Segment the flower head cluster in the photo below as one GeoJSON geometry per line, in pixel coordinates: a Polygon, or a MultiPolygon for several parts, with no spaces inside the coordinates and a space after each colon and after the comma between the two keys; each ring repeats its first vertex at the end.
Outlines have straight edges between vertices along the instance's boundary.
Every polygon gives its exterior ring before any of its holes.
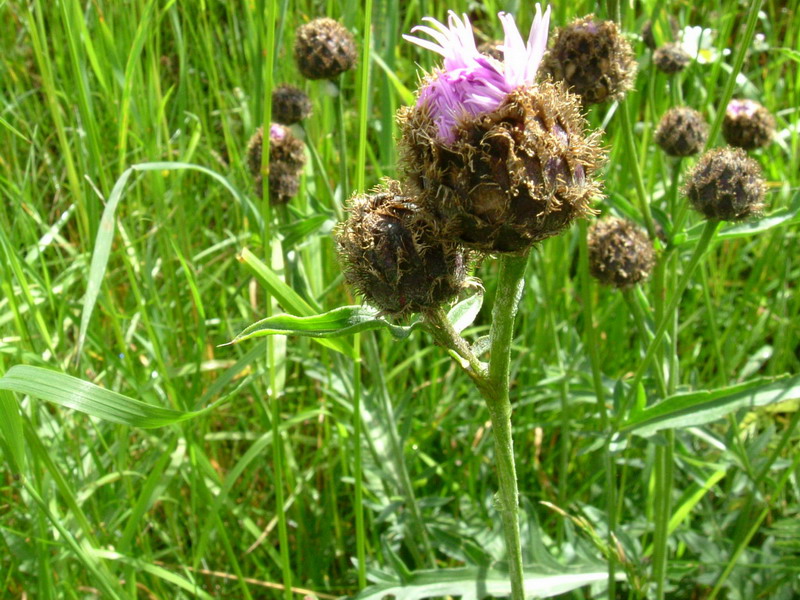
{"type": "Polygon", "coordinates": [[[499,13],[505,36],[502,63],[478,51],[469,19],[465,14],[460,18],[450,10],[447,25],[432,18],[425,18],[432,26],[419,26],[412,29],[412,33],[421,32],[433,38],[434,42],[405,34],[404,39],[444,56],[443,68],[428,77],[419,93],[417,106],[426,109],[437,126],[439,139],[447,143],[454,142],[456,126],[463,118],[491,112],[498,108],[512,91],[520,87],[533,85],[546,47],[550,7],[542,15],[541,6],[536,4],[536,13],[527,42],[523,41],[512,15],[499,13]]]}

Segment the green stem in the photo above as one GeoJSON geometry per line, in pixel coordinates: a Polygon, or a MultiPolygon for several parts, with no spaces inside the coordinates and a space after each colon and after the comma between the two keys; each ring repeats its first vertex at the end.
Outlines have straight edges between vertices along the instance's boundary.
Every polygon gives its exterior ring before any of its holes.
{"type": "Polygon", "coordinates": [[[716,114],[709,133],[705,149],[709,149],[713,146],[720,131],[725,114],[727,106],[732,96],[736,83],[737,76],[740,72],[747,52],[752,41],[758,21],[758,14],[763,0],[751,0],[745,33],[741,40],[737,40],[737,48],[731,72],[728,77],[725,87],[719,101],[716,114]]]}
{"type": "MultiPolygon", "coordinates": [[[[355,455],[355,509],[356,531],[356,549],[358,565],[358,580],[360,590],[367,586],[366,569],[366,552],[363,501],[363,471],[361,449],[362,428],[361,409],[361,362],[361,336],[357,333],[354,337],[355,358],[353,368],[353,388],[355,455]]],[[[357,151],[356,187],[359,194],[364,191],[365,183],[369,78],[370,74],[370,46],[372,11],[372,0],[365,0],[365,20],[364,35],[362,39],[362,49],[358,106],[359,110],[359,133],[357,151]]],[[[339,104],[340,132],[344,137],[343,110],[340,89],[339,104]]],[[[434,560],[431,552],[428,560],[434,560]]],[[[339,159],[344,162],[344,154],[339,159]]],[[[413,502],[415,509],[417,502],[413,502]]]]}
{"type": "MultiPolygon", "coordinates": [[[[671,322],[671,317],[676,309],[695,269],[706,252],[719,226],[719,221],[708,220],[706,224],[694,252],[684,273],[677,285],[660,321],[658,328],[650,344],[644,357],[640,363],[632,380],[630,398],[634,396],[644,373],[655,355],[671,322]]],[[[627,410],[623,410],[619,415],[624,415],[627,410]]]]}
{"type": "Polygon", "coordinates": [[[488,370],[489,394],[484,394],[491,418],[495,447],[499,488],[499,503],[508,557],[511,582],[512,600],[524,600],[524,592],[521,545],[519,527],[519,501],[513,447],[511,420],[512,409],[509,397],[510,373],[510,355],[513,337],[514,321],[523,289],[523,278],[527,262],[527,255],[519,256],[503,256],[500,260],[500,269],[490,335],[490,358],[488,370]]]}
{"type": "MultiPolygon", "coordinates": [[[[599,348],[600,343],[594,323],[594,314],[592,283],[589,273],[587,237],[587,225],[585,221],[580,222],[580,281],[583,300],[585,336],[584,344],[588,349],[592,371],[592,378],[600,419],[601,435],[605,436],[603,454],[606,488],[606,506],[608,530],[607,544],[610,550],[616,548],[615,532],[617,520],[616,496],[617,492],[616,471],[616,464],[611,454],[610,447],[611,437],[600,363],[599,348]]],[[[616,598],[616,562],[610,554],[608,565],[608,598],[612,599],[616,598]]]]}
{"type": "Polygon", "coordinates": [[[500,257],[500,267],[490,334],[490,360],[487,370],[474,354],[468,343],[454,330],[442,309],[428,312],[425,317],[435,338],[460,358],[460,365],[472,379],[484,398],[490,415],[495,446],[497,475],[499,480],[498,505],[501,516],[508,558],[512,600],[524,600],[523,566],[519,524],[519,507],[516,471],[514,458],[511,419],[512,408],[509,396],[510,376],[510,355],[513,337],[514,321],[523,289],[523,278],[527,263],[527,253],[521,256],[507,255],[500,257]]]}
{"type": "Polygon", "coordinates": [[[628,162],[632,170],[640,210],[644,220],[646,228],[651,239],[656,239],[656,232],[649,204],[649,200],[645,187],[642,173],[635,142],[634,134],[628,107],[629,102],[626,100],[620,104],[618,111],[622,116],[622,123],[623,133],[625,140],[627,152],[630,158],[628,162]]]}

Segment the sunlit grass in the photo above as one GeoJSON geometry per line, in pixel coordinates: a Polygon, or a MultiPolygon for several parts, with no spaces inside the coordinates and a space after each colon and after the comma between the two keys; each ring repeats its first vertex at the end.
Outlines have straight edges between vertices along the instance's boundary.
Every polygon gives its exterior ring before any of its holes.
{"type": "MultiPolygon", "coordinates": [[[[500,34],[496,10],[514,12],[525,30],[533,16],[528,2],[486,2],[484,14],[467,2],[374,2],[369,86],[358,69],[333,82],[306,82],[298,76],[291,53],[294,28],[323,13],[341,19],[362,43],[366,33],[363,6],[356,2],[57,2],[0,4],[0,191],[0,374],[19,364],[48,367],[160,407],[189,412],[225,398],[211,414],[155,430],[114,425],[37,399],[0,391],[4,470],[0,508],[0,597],[278,597],[288,567],[293,585],[326,597],[358,592],[357,546],[363,542],[369,576],[398,580],[404,570],[493,564],[502,553],[488,416],[468,380],[422,330],[399,342],[383,331],[361,337],[361,465],[356,460],[353,362],[343,354],[309,339],[277,337],[268,357],[262,340],[220,347],[270,310],[290,312],[289,300],[271,301],[245,250],[274,268],[314,312],[358,302],[343,285],[330,234],[347,196],[398,172],[394,114],[435,59],[399,38],[424,16],[473,10],[475,25],[488,38],[500,34]],[[246,141],[264,119],[267,23],[276,17],[273,83],[292,82],[311,95],[315,114],[295,131],[305,139],[309,157],[298,197],[283,211],[271,211],[271,239],[282,239],[282,252],[269,257],[261,232],[265,211],[243,159],[246,141]],[[100,225],[117,181],[130,167],[146,163],[173,163],[131,172],[112,218],[113,235],[100,225]],[[104,269],[91,269],[103,238],[109,245],[104,269]],[[362,469],[363,504],[355,503],[357,465],[362,469]],[[95,309],[86,317],[87,289],[97,291],[95,309]],[[435,555],[428,556],[418,528],[424,527],[435,555]],[[285,516],[286,536],[282,558],[278,527],[285,516]],[[276,420],[269,394],[281,399],[276,420]]],[[[560,572],[590,564],[603,572],[609,493],[605,472],[612,461],[616,470],[615,531],[624,559],[615,569],[631,578],[617,585],[617,597],[642,597],[652,570],[655,524],[668,528],[667,597],[707,597],[718,583],[721,598],[792,598],[798,589],[797,401],[674,431],[670,520],[658,516],[657,459],[671,436],[616,437],[608,447],[588,343],[596,350],[601,386],[613,421],[665,305],[655,282],[625,295],[587,282],[580,256],[580,226],[534,249],[517,325],[512,372],[516,450],[522,500],[525,561],[560,572]]],[[[721,240],[692,277],[680,304],[676,361],[665,347],[655,360],[674,363],[674,391],[710,390],[754,379],[800,372],[800,296],[796,291],[800,75],[798,3],[765,2],[732,94],[756,98],[776,115],[779,135],[771,146],[753,153],[769,183],[766,213],[790,216],[771,230],[721,240]]],[[[742,38],[748,3],[719,2],[622,4],[622,23],[637,52],[641,73],[627,102],[644,188],[656,221],[665,224],[676,165],[652,143],[656,123],[679,100],[715,120],[738,41],[742,38]],[[692,65],[675,79],[654,70],[638,33],[653,11],[714,30],[718,61],[692,65]]],[[[588,119],[606,130],[605,198],[595,208],[644,223],[618,105],[592,107],[588,119]]],[[[486,306],[468,333],[473,339],[487,333],[497,265],[488,259],[475,271],[486,287],[486,306]]],[[[576,2],[554,4],[554,25],[607,6],[576,2]]],[[[658,386],[650,369],[634,402],[656,403],[658,386]]],[[[682,236],[698,239],[702,220],[689,211],[682,236]]],[[[675,274],[690,260],[689,242],[674,254],[675,274]]],[[[564,597],[606,597],[605,583],[564,597]]]]}

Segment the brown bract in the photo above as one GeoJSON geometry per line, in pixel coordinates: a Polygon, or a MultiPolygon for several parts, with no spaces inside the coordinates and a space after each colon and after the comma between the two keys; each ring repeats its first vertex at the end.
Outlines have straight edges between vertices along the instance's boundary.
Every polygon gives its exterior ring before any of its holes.
{"type": "Polygon", "coordinates": [[[294,55],[297,66],[302,75],[308,79],[314,80],[323,79],[332,79],[344,72],[355,67],[357,59],[357,50],[355,40],[351,33],[340,23],[330,18],[325,17],[316,19],[297,29],[294,50],[294,55]]]}
{"type": "Polygon", "coordinates": [[[587,124],[580,112],[580,103],[576,96],[566,92],[561,84],[546,83],[513,91],[499,108],[491,113],[464,119],[459,125],[455,142],[446,145],[436,137],[437,129],[426,107],[406,107],[398,113],[402,133],[400,148],[403,171],[419,197],[419,203],[436,217],[442,236],[457,239],[468,248],[487,253],[524,251],[534,243],[562,232],[573,220],[590,212],[589,203],[601,190],[593,176],[604,156],[597,131],[587,135],[587,124]]]}
{"type": "Polygon", "coordinates": [[[748,157],[744,151],[738,148],[726,147],[712,150],[703,155],[687,177],[683,192],[690,200],[694,208],[710,219],[734,221],[742,220],[760,213],[764,205],[763,201],[766,187],[759,163],[748,157]]]}
{"type": "Polygon", "coordinates": [[[588,15],[571,23],[557,31],[551,48],[545,56],[543,63],[543,73],[548,74],[556,81],[563,81],[570,91],[579,95],[584,105],[595,104],[620,99],[633,87],[637,66],[631,46],[613,21],[597,21],[593,15],[588,15]]]}
{"type": "Polygon", "coordinates": [[[368,302],[386,313],[396,316],[433,309],[455,298],[464,287],[466,272],[466,255],[457,243],[439,238],[431,216],[418,205],[414,197],[408,195],[397,181],[388,180],[370,194],[358,195],[351,199],[348,207],[349,217],[336,231],[336,243],[346,282],[358,290],[368,302]]]}
{"type": "Polygon", "coordinates": [[[599,221],[590,228],[588,235],[589,265],[591,274],[602,283],[620,288],[629,287],[647,278],[655,262],[655,255],[652,244],[646,234],[631,221],[610,217],[599,221]]]}
{"type": "Polygon", "coordinates": [[[706,142],[708,134],[708,124],[699,112],[688,107],[673,107],[663,115],[655,132],[655,142],[669,155],[679,157],[690,156],[701,151],[706,142]]]}

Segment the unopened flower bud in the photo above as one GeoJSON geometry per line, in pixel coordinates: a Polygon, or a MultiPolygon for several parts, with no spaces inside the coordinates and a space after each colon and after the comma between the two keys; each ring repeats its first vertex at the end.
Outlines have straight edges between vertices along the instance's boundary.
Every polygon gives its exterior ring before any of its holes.
{"type": "Polygon", "coordinates": [[[455,242],[440,239],[437,228],[430,215],[420,208],[415,198],[406,194],[398,182],[390,180],[369,194],[355,196],[349,203],[349,218],[336,231],[336,243],[346,282],[358,290],[368,302],[385,312],[396,316],[433,309],[455,298],[465,285],[465,254],[455,242]]]}
{"type": "Polygon", "coordinates": [[[453,133],[453,142],[441,135],[425,104],[401,110],[399,118],[402,134],[400,146],[404,172],[419,192],[419,202],[442,222],[445,230],[468,248],[488,253],[524,251],[534,243],[562,232],[573,220],[590,212],[589,203],[599,192],[599,185],[592,176],[604,157],[596,133],[586,135],[587,123],[581,114],[578,98],[566,92],[560,83],[544,82],[535,87],[522,87],[512,91],[498,108],[486,114],[460,119],[453,133]]]}
{"type": "Polygon", "coordinates": [[[669,74],[673,74],[683,70],[690,64],[691,58],[679,43],[669,42],[656,49],[653,54],[653,62],[658,69],[663,72],[669,74]]]}
{"type": "Polygon", "coordinates": [[[295,124],[308,117],[312,111],[312,104],[307,94],[301,90],[291,85],[280,85],[273,90],[272,95],[272,121],[286,125],[295,124]]]}
{"type": "Polygon", "coordinates": [[[311,80],[326,79],[332,79],[355,66],[357,58],[357,51],[355,41],[352,35],[345,27],[335,20],[326,17],[316,19],[298,28],[294,48],[294,56],[299,70],[304,77],[311,80]]]}
{"type": "Polygon", "coordinates": [[[621,33],[614,22],[596,20],[592,14],[568,24],[558,31],[551,49],[545,57],[543,68],[556,80],[564,81],[570,91],[579,95],[584,105],[595,104],[622,98],[633,85],[637,66],[630,44],[621,33]]]}
{"type": "Polygon", "coordinates": [[[722,127],[723,135],[728,144],[749,150],[768,145],[771,141],[775,132],[775,119],[767,109],[759,103],[749,99],[733,99],[728,104],[722,127]]]}
{"type": "Polygon", "coordinates": [[[610,217],[599,221],[591,227],[588,233],[589,266],[591,274],[602,283],[620,288],[626,288],[646,279],[653,267],[655,260],[653,247],[647,235],[633,223],[627,220],[610,217]]]}
{"type": "MultiPolygon", "coordinates": [[[[286,203],[296,194],[299,187],[299,178],[305,164],[306,159],[303,142],[297,139],[288,127],[274,123],[270,126],[269,145],[269,193],[271,201],[275,203],[286,203]]],[[[251,172],[256,179],[256,194],[261,195],[262,177],[261,171],[263,140],[263,129],[259,128],[249,141],[246,153],[247,161],[251,172]]]]}
{"type": "Polygon", "coordinates": [[[748,157],[744,151],[738,148],[726,147],[712,150],[703,155],[688,176],[682,192],[690,199],[694,208],[700,212],[708,219],[735,221],[742,220],[760,213],[763,207],[763,201],[766,187],[759,164],[754,160],[748,157]]]}
{"type": "Polygon", "coordinates": [[[655,140],[662,150],[671,156],[682,157],[693,155],[701,151],[706,142],[708,134],[708,124],[699,112],[687,107],[676,107],[669,110],[663,115],[655,132],[655,140]]]}

